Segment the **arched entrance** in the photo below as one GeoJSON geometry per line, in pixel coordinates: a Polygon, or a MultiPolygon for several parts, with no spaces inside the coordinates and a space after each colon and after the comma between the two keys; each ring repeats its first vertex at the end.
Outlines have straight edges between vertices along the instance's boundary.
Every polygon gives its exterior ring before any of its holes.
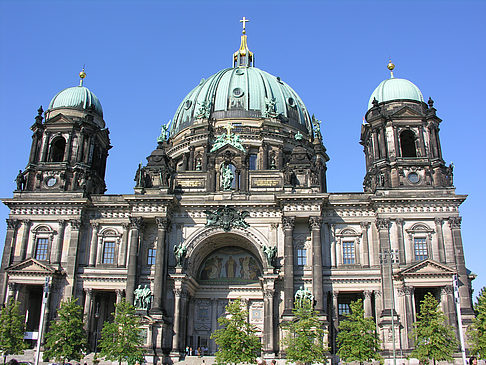
{"type": "Polygon", "coordinates": [[[209,337],[218,327],[217,319],[224,314],[227,303],[232,299],[240,298],[247,308],[250,322],[258,328],[260,337],[263,333],[264,301],[261,280],[264,270],[263,262],[258,249],[250,240],[237,234],[227,233],[219,233],[209,237],[192,250],[192,255],[198,255],[189,258],[189,262],[198,263],[192,267],[192,276],[195,280],[194,291],[189,302],[188,313],[186,345],[194,349],[201,348],[207,348],[207,354],[214,354],[217,345],[209,337]]]}

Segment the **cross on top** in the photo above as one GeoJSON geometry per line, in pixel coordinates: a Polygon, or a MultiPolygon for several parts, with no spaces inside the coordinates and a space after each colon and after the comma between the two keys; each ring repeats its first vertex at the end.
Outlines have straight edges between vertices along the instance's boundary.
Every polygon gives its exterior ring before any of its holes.
{"type": "Polygon", "coordinates": [[[247,22],[251,21],[245,18],[247,17],[242,17],[244,18],[239,21],[242,23],[243,23],[243,34],[246,34],[246,22],[247,22]]]}

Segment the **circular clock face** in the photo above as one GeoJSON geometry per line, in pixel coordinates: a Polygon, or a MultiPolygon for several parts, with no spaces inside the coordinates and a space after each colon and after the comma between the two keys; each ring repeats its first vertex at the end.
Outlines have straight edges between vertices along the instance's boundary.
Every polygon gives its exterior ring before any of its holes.
{"type": "Polygon", "coordinates": [[[418,174],[414,172],[410,172],[412,173],[409,173],[407,177],[410,182],[415,184],[419,182],[420,178],[418,174]]]}
{"type": "Polygon", "coordinates": [[[50,187],[54,186],[57,182],[57,179],[54,177],[50,177],[46,180],[46,184],[49,188],[50,187]]]}

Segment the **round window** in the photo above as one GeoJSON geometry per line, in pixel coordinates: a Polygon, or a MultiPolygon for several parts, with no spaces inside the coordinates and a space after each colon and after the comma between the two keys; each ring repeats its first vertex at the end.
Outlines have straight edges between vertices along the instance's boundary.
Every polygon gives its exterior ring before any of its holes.
{"type": "Polygon", "coordinates": [[[186,110],[190,108],[192,104],[192,101],[190,100],[186,100],[185,104],[185,108],[186,110]]]}
{"type": "Polygon", "coordinates": [[[235,73],[238,75],[244,75],[244,71],[241,69],[237,69],[235,73]]]}
{"type": "Polygon", "coordinates": [[[244,93],[242,89],[238,87],[232,90],[234,91],[232,92],[234,97],[241,97],[244,93]]]}
{"type": "Polygon", "coordinates": [[[408,174],[407,177],[409,181],[410,182],[414,184],[418,183],[420,179],[419,175],[417,173],[413,172],[412,172],[408,174]]]}
{"type": "Polygon", "coordinates": [[[48,177],[46,181],[46,185],[49,187],[53,187],[57,182],[57,179],[54,177],[48,177]]]}
{"type": "Polygon", "coordinates": [[[291,97],[289,97],[287,101],[288,101],[288,104],[292,107],[296,106],[295,105],[295,100],[291,97]]]}

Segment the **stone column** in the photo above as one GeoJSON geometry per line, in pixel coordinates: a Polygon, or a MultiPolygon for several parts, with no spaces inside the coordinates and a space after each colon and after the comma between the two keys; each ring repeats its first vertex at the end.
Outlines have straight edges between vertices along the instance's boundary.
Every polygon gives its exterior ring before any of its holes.
{"type": "Polygon", "coordinates": [[[339,291],[335,290],[333,291],[332,292],[332,304],[333,312],[332,317],[333,329],[333,333],[332,344],[335,351],[334,352],[338,351],[337,350],[336,338],[339,324],[339,316],[338,301],[339,291]]]}
{"type": "Polygon", "coordinates": [[[96,263],[97,249],[98,237],[99,223],[91,223],[92,231],[90,247],[89,266],[93,267],[96,263]]]}
{"type": "Polygon", "coordinates": [[[374,291],[375,297],[375,308],[376,320],[377,324],[379,323],[380,319],[380,314],[383,310],[383,301],[382,292],[378,290],[376,291],[374,291]]]}
{"type": "Polygon", "coordinates": [[[364,290],[363,292],[364,298],[364,314],[366,318],[368,318],[372,317],[372,303],[371,301],[372,291],[368,290],[364,290]]]}
{"type": "Polygon", "coordinates": [[[410,333],[412,332],[414,320],[412,299],[413,287],[404,286],[398,289],[399,304],[403,309],[403,313],[400,314],[401,323],[403,324],[403,332],[402,341],[405,345],[405,348],[410,348],[412,339],[410,339],[410,333]]]}
{"type": "Polygon", "coordinates": [[[362,266],[365,267],[369,267],[370,265],[369,251],[368,232],[369,222],[361,222],[360,224],[362,232],[362,241],[363,259],[362,266]]]}
{"type": "Polygon", "coordinates": [[[131,304],[133,304],[134,298],[134,293],[137,277],[136,279],[137,270],[139,238],[139,232],[142,228],[143,223],[143,219],[140,217],[130,217],[130,241],[128,263],[127,275],[126,292],[126,300],[131,304]]]}
{"type": "Polygon", "coordinates": [[[374,156],[373,160],[375,161],[380,158],[380,150],[379,143],[378,134],[376,129],[374,129],[372,135],[373,135],[372,140],[373,138],[373,146],[374,156]]]}
{"type": "Polygon", "coordinates": [[[323,263],[326,268],[330,268],[331,266],[331,248],[330,241],[331,243],[330,234],[330,228],[328,223],[324,223],[324,242],[322,246],[323,254],[323,259],[324,263],[323,263]]]}
{"type": "Polygon", "coordinates": [[[329,242],[331,250],[331,266],[333,267],[337,267],[336,247],[335,232],[335,224],[331,224],[330,226],[329,233],[329,242]]]}
{"type": "Polygon", "coordinates": [[[384,128],[380,128],[379,132],[380,136],[379,142],[381,154],[381,157],[384,158],[386,157],[386,137],[384,132],[384,128]]]}
{"type": "Polygon", "coordinates": [[[23,230],[23,234],[21,244],[20,256],[20,260],[22,261],[26,259],[27,249],[29,238],[30,232],[30,228],[32,224],[33,223],[29,220],[22,220],[23,230]]]}
{"type": "Polygon", "coordinates": [[[165,260],[166,250],[166,233],[168,225],[168,219],[161,217],[157,217],[156,221],[158,229],[157,237],[156,254],[155,270],[154,281],[154,295],[152,311],[156,312],[165,311],[165,305],[164,300],[166,291],[165,288],[165,282],[164,278],[166,274],[165,260]]]}
{"type": "Polygon", "coordinates": [[[311,229],[312,249],[312,270],[313,292],[314,298],[316,302],[315,306],[315,310],[320,314],[324,312],[323,295],[322,263],[321,240],[321,235],[322,217],[309,217],[309,224],[311,229]]]}
{"type": "Polygon", "coordinates": [[[116,303],[119,304],[123,299],[123,289],[117,289],[115,290],[116,296],[116,303]]]}
{"type": "Polygon", "coordinates": [[[172,353],[175,355],[179,355],[181,351],[180,346],[181,322],[181,309],[183,289],[179,287],[174,289],[174,313],[173,328],[173,332],[172,353]]]}
{"type": "Polygon", "coordinates": [[[14,256],[15,252],[15,244],[17,236],[18,228],[21,223],[17,220],[11,219],[7,219],[7,228],[4,251],[2,258],[0,277],[0,304],[4,303],[5,299],[5,295],[7,279],[7,275],[4,271],[6,267],[10,266],[13,261],[14,256]]]}
{"type": "Polygon", "coordinates": [[[17,298],[18,284],[9,282],[8,285],[7,301],[5,302],[9,303],[7,302],[11,300],[16,300],[17,298]]]}
{"type": "MultiPolygon", "coordinates": [[[[384,311],[391,315],[392,305],[391,289],[392,290],[390,279],[391,273],[391,265],[383,261],[380,266],[381,268],[381,276],[383,299],[384,311]]],[[[379,242],[380,252],[383,256],[386,250],[391,250],[390,243],[389,234],[389,230],[390,220],[388,219],[378,218],[376,221],[376,226],[379,232],[379,242]]]]}
{"type": "Polygon", "coordinates": [[[195,170],[194,165],[194,150],[195,150],[194,146],[190,146],[189,149],[189,154],[188,169],[189,171],[193,171],[195,170]]]}
{"type": "Polygon", "coordinates": [[[403,225],[404,221],[402,218],[398,218],[394,221],[396,222],[397,230],[397,238],[399,254],[399,262],[404,265],[406,261],[405,256],[405,250],[403,234],[403,225]]]}
{"type": "Polygon", "coordinates": [[[295,221],[295,217],[283,217],[282,221],[284,232],[284,311],[283,315],[291,315],[293,306],[294,296],[294,271],[293,232],[295,221]]]}
{"type": "Polygon", "coordinates": [[[442,226],[443,219],[437,217],[433,220],[435,221],[437,238],[439,251],[439,259],[441,263],[445,263],[446,261],[445,249],[444,244],[444,239],[443,235],[442,226]]]}
{"type": "Polygon", "coordinates": [[[54,255],[53,259],[52,261],[54,265],[60,266],[62,257],[63,244],[64,240],[64,234],[66,221],[64,220],[58,220],[59,228],[56,243],[53,251],[54,255]]]}
{"type": "Polygon", "coordinates": [[[44,132],[44,133],[41,150],[41,161],[43,162],[47,161],[47,154],[49,141],[50,133],[48,132],[44,132]]]}
{"type": "MultiPolygon", "coordinates": [[[[211,302],[211,329],[213,333],[216,330],[218,325],[217,321],[217,317],[218,299],[212,297],[211,302]]],[[[210,352],[213,353],[216,351],[216,345],[214,340],[211,340],[209,346],[210,344],[210,352]]]]}
{"type": "Polygon", "coordinates": [[[90,333],[91,329],[91,321],[93,302],[93,290],[90,288],[86,288],[84,289],[85,293],[85,300],[83,313],[84,323],[84,327],[87,333],[90,333]]]}
{"type": "Polygon", "coordinates": [[[266,143],[262,143],[263,151],[262,164],[262,168],[263,170],[267,170],[268,168],[268,146],[266,143]]]}
{"type": "Polygon", "coordinates": [[[123,232],[122,235],[122,242],[121,242],[119,254],[118,259],[118,266],[121,267],[125,267],[126,265],[126,258],[128,242],[128,230],[129,224],[127,223],[122,223],[123,232]]]}
{"type": "Polygon", "coordinates": [[[455,304],[453,294],[453,287],[450,285],[441,287],[441,308],[446,317],[447,324],[455,328],[457,334],[457,320],[455,308],[455,304]]]}
{"type": "Polygon", "coordinates": [[[274,296],[275,290],[271,289],[266,289],[264,292],[264,331],[263,340],[265,346],[264,351],[267,353],[271,354],[275,352],[275,348],[274,329],[274,296]]]}
{"type": "Polygon", "coordinates": [[[461,232],[461,227],[462,217],[450,217],[449,222],[453,243],[456,264],[456,268],[458,275],[459,288],[461,312],[467,315],[473,315],[472,307],[470,284],[465,264],[461,232]]]}
{"type": "Polygon", "coordinates": [[[65,297],[70,298],[74,293],[76,287],[75,283],[76,277],[75,273],[77,268],[77,257],[79,240],[81,224],[81,220],[69,220],[71,233],[69,240],[67,256],[66,263],[66,274],[67,280],[69,284],[65,290],[65,297]]]}

